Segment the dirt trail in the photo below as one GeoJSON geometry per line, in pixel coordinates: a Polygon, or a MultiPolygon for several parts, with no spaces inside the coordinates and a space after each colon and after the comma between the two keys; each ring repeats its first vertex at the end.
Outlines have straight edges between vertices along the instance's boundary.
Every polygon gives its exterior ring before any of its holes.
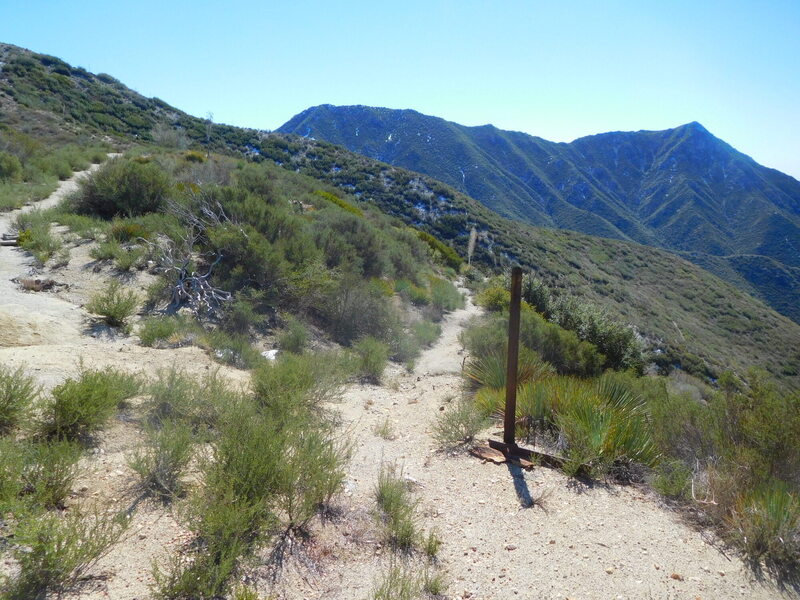
{"type": "MultiPolygon", "coordinates": [[[[15,247],[0,247],[0,348],[58,343],[79,343],[82,318],[81,312],[77,307],[50,294],[26,293],[11,279],[30,276],[36,262],[27,252],[15,247]]],[[[61,183],[56,191],[46,199],[36,203],[34,207],[45,209],[56,205],[63,199],[77,189],[80,178],[95,170],[99,165],[93,165],[89,170],[77,173],[70,179],[61,183]]],[[[11,232],[14,218],[21,213],[31,210],[30,206],[10,212],[0,214],[0,233],[11,232]]]]}
{"type": "Polygon", "coordinates": [[[676,514],[661,506],[653,495],[636,487],[604,486],[584,487],[557,471],[539,467],[529,472],[505,465],[487,464],[464,454],[453,456],[437,452],[430,431],[441,408],[462,392],[460,372],[463,356],[457,336],[466,320],[479,311],[471,304],[445,318],[442,338],[424,354],[412,375],[395,371],[385,386],[351,386],[338,408],[355,442],[346,488],[347,517],[320,539],[331,559],[323,562],[321,574],[315,575],[304,568],[285,575],[285,582],[277,588],[283,598],[367,599],[374,581],[389,568],[388,552],[380,549],[376,532],[370,528],[373,492],[382,463],[396,463],[416,486],[425,527],[436,527],[443,540],[439,563],[449,582],[448,597],[478,599],[673,599],[784,598],[773,586],[757,584],[739,559],[712,546],[714,537],[688,528],[676,514]],[[388,441],[376,434],[376,428],[388,422],[396,437],[388,441]],[[527,507],[531,499],[543,498],[543,506],[527,507]]]}

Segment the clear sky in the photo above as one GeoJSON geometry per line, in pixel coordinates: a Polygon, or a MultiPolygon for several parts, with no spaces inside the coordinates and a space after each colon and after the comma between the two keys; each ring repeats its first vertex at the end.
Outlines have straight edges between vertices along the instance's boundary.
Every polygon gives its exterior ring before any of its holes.
{"type": "Polygon", "coordinates": [[[409,108],[468,125],[492,124],[558,141],[611,130],[663,129],[694,121],[763,164],[800,177],[800,0],[739,1],[735,0],[507,0],[406,0],[402,2],[222,0],[112,2],[108,1],[0,0],[0,40],[53,55],[94,72],[107,72],[146,96],[156,96],[198,117],[211,112],[217,122],[273,130],[306,107],[324,103],[409,108]]]}

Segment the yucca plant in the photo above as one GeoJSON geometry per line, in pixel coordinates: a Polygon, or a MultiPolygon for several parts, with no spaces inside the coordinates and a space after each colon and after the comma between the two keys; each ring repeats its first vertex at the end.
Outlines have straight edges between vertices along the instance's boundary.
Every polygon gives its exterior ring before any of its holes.
{"type": "Polygon", "coordinates": [[[743,493],[739,498],[727,519],[733,541],[743,550],[752,561],[757,562],[764,560],[768,566],[779,572],[796,572],[800,565],[800,499],[785,482],[774,481],[743,493]]]}
{"type": "MultiPolygon", "coordinates": [[[[488,353],[484,356],[475,357],[468,362],[465,369],[465,376],[478,387],[505,388],[507,372],[507,356],[505,348],[488,353]]],[[[522,345],[519,353],[517,383],[521,385],[529,381],[537,381],[553,375],[555,371],[551,365],[542,359],[538,353],[522,345]]]]}
{"type": "Polygon", "coordinates": [[[658,455],[648,424],[638,413],[630,409],[616,407],[598,394],[582,394],[574,397],[568,407],[556,417],[556,422],[567,443],[567,461],[565,468],[571,475],[583,470],[595,475],[605,474],[616,463],[638,463],[652,466],[657,459],[658,455]]]}

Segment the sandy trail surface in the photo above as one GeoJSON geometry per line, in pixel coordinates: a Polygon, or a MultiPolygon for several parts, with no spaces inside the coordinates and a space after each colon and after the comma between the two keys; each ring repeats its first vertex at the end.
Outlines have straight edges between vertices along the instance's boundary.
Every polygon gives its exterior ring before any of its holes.
{"type": "MultiPolygon", "coordinates": [[[[81,309],[50,294],[25,292],[11,279],[36,276],[34,259],[25,251],[16,247],[0,247],[0,349],[38,345],[79,343],[83,319],[81,309]]],[[[37,208],[45,209],[54,206],[78,188],[79,179],[99,166],[94,164],[90,170],[79,173],[59,185],[58,189],[46,199],[35,204],[37,208]]],[[[28,211],[30,206],[12,212],[0,213],[0,233],[11,232],[14,220],[20,213],[28,211]]]]}

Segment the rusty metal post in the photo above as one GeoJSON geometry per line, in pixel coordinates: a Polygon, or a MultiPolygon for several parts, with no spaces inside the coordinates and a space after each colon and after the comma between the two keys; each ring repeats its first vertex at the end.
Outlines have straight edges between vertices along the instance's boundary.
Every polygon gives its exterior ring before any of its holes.
{"type": "Polygon", "coordinates": [[[520,319],[521,289],[522,271],[521,267],[513,267],[511,278],[511,297],[509,311],[508,347],[507,360],[507,375],[504,429],[504,442],[510,446],[516,446],[515,437],[516,403],[519,345],[520,319]]]}

